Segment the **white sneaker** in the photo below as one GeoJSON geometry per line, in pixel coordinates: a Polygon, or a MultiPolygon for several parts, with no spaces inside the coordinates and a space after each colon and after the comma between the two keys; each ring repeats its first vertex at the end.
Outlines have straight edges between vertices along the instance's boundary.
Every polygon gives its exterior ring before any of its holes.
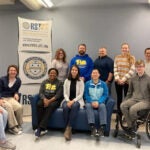
{"type": "Polygon", "coordinates": [[[18,131],[20,130],[16,127],[8,129],[9,132],[15,135],[19,135],[22,134],[22,131],[18,131]]]}
{"type": "Polygon", "coordinates": [[[48,133],[48,130],[44,130],[43,132],[42,130],[40,135],[44,135],[48,133]]]}
{"type": "Polygon", "coordinates": [[[23,128],[20,126],[17,127],[19,131],[23,131],[23,128]]]}

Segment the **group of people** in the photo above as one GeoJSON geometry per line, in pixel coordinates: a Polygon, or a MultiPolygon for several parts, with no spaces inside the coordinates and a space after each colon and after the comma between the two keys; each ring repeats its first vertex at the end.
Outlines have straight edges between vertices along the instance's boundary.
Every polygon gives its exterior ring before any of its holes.
{"type": "Polygon", "coordinates": [[[45,85],[44,81],[41,86],[42,90],[40,88],[40,100],[45,103],[45,101],[49,101],[50,103],[47,107],[42,104],[40,107],[44,108],[40,113],[38,104],[38,118],[39,122],[38,127],[35,133],[36,138],[39,138],[42,131],[46,131],[48,119],[52,113],[47,113],[47,111],[53,112],[60,104],[63,109],[64,118],[66,126],[64,136],[66,140],[71,140],[72,130],[74,124],[78,113],[79,108],[85,106],[89,126],[91,127],[91,135],[95,135],[97,134],[104,135],[104,129],[107,123],[107,113],[105,103],[108,98],[111,94],[111,85],[114,78],[117,97],[117,110],[119,115],[122,116],[122,113],[127,122],[129,129],[132,127],[138,117],[137,112],[142,109],[150,109],[150,96],[146,93],[150,93],[149,88],[149,82],[144,83],[143,79],[138,85],[131,81],[136,77],[142,78],[146,73],[150,75],[149,67],[150,61],[150,48],[145,49],[145,61],[141,60],[136,61],[134,56],[130,54],[130,46],[126,43],[121,44],[121,54],[116,56],[114,60],[107,55],[107,49],[103,47],[99,49],[99,54],[98,58],[94,62],[86,53],[86,45],[81,43],[78,47],[78,54],[72,58],[69,64],[67,63],[66,58],[66,52],[62,49],[58,49],[56,52],[55,59],[52,60],[52,66],[53,72],[55,69],[55,80],[57,80],[57,75],[59,80],[61,80],[63,84],[59,86],[59,90],[57,84],[56,85],[53,77],[53,80],[50,71],[49,74],[49,85],[45,85]],[[94,112],[95,108],[98,112],[99,116],[99,128],[97,129],[95,125],[95,119],[94,112]],[[138,89],[140,85],[146,86],[144,91],[138,89]],[[125,103],[124,99],[129,101],[134,100],[134,103],[130,104],[125,103]],[[139,66],[143,66],[143,73],[139,73],[139,66]],[[138,86],[138,88],[131,88],[131,82],[134,86],[134,87],[138,86]],[[132,123],[127,120],[130,115],[132,123]],[[135,109],[133,106],[137,103],[139,104],[135,109]],[[40,115],[46,113],[41,120],[40,115]],[[51,103],[51,98],[55,100],[51,103]],[[52,103],[57,102],[57,106],[52,103]],[[58,92],[60,89],[64,92],[58,92]],[[41,125],[44,122],[45,126],[41,125]],[[137,95],[133,93],[140,93],[137,95]],[[48,115],[47,119],[44,118],[48,115]],[[50,89],[46,89],[47,86],[50,89]],[[134,111],[131,110],[134,108],[134,111]]]}
{"type": "MultiPolygon", "coordinates": [[[[121,44],[121,54],[116,56],[114,60],[107,55],[107,49],[103,47],[99,49],[99,56],[93,63],[93,61],[86,52],[86,45],[81,43],[78,47],[78,54],[70,60],[70,64],[66,60],[66,52],[61,48],[56,51],[55,57],[52,61],[52,65],[48,72],[48,78],[42,82],[39,91],[40,99],[37,105],[38,126],[35,132],[35,137],[39,138],[41,134],[47,131],[47,126],[49,118],[55,110],[61,105],[63,109],[64,119],[66,127],[65,129],[64,136],[66,140],[71,140],[72,134],[72,129],[80,108],[85,107],[88,121],[91,128],[91,135],[94,136],[97,134],[104,135],[104,129],[107,123],[107,113],[105,103],[108,98],[111,94],[111,86],[114,78],[117,97],[117,109],[119,114],[124,116],[129,129],[133,129],[135,122],[138,117],[137,112],[142,109],[150,109],[150,82],[149,78],[150,72],[150,48],[145,49],[145,61],[141,60],[135,60],[134,56],[130,54],[130,46],[126,43],[121,44]],[[96,130],[95,121],[94,110],[97,110],[99,115],[99,128],[96,130]]],[[[18,68],[14,65],[9,65],[6,76],[0,78],[0,132],[3,133],[0,137],[0,147],[13,146],[8,140],[7,142],[4,131],[8,119],[8,131],[14,134],[21,134],[22,130],[22,107],[19,101],[19,95],[18,91],[21,85],[21,81],[18,76],[18,68]]]]}

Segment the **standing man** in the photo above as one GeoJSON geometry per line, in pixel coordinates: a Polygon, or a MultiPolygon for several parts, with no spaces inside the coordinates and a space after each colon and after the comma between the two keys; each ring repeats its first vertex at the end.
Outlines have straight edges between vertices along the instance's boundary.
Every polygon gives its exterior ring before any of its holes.
{"type": "Polygon", "coordinates": [[[145,51],[145,71],[150,77],[150,48],[146,48],[145,51]]]}
{"type": "Polygon", "coordinates": [[[71,66],[75,64],[79,67],[80,73],[80,79],[81,79],[85,82],[89,80],[90,80],[91,76],[91,74],[93,67],[93,63],[92,59],[87,55],[89,54],[86,54],[86,45],[84,44],[80,44],[78,47],[78,51],[79,55],[78,53],[75,57],[72,58],[70,64],[70,69],[71,67],[71,66]]]}
{"type": "Polygon", "coordinates": [[[101,74],[100,79],[105,82],[106,82],[107,85],[109,90],[109,94],[111,95],[111,86],[113,79],[113,74],[114,62],[111,58],[107,56],[107,49],[104,47],[103,47],[99,49],[99,54],[98,58],[94,61],[94,68],[99,70],[99,71],[101,74]]]}

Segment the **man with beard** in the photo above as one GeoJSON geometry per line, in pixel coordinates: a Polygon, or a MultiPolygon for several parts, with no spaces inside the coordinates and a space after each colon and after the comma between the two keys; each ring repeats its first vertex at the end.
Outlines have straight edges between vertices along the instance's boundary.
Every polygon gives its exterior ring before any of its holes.
{"type": "Polygon", "coordinates": [[[89,80],[90,80],[91,76],[91,73],[93,69],[93,63],[92,59],[87,55],[89,54],[86,54],[86,45],[84,44],[80,44],[78,47],[78,51],[79,55],[78,53],[75,57],[72,58],[70,64],[70,69],[71,67],[71,66],[75,64],[79,67],[80,73],[80,79],[81,79],[85,82],[89,80]]]}

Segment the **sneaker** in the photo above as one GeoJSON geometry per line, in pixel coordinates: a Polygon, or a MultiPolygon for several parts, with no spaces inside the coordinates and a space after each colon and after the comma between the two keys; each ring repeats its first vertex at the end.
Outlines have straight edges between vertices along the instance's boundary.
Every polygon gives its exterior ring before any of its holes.
{"type": "Polygon", "coordinates": [[[23,130],[22,126],[19,126],[17,127],[19,131],[23,131],[23,130]]]}
{"type": "Polygon", "coordinates": [[[48,133],[48,130],[42,130],[40,135],[42,136],[48,133]]]}
{"type": "Polygon", "coordinates": [[[35,140],[38,140],[39,139],[41,134],[41,130],[39,128],[35,130],[35,140]]]}
{"type": "Polygon", "coordinates": [[[95,127],[91,127],[91,136],[95,136],[97,131],[95,127]]]}
{"type": "Polygon", "coordinates": [[[100,136],[100,134],[99,130],[96,130],[95,136],[98,137],[100,136]]]}
{"type": "Polygon", "coordinates": [[[104,137],[104,129],[103,128],[99,128],[101,129],[97,129],[99,130],[97,131],[99,136],[104,137]]]}
{"type": "Polygon", "coordinates": [[[20,130],[16,127],[8,129],[9,132],[15,135],[19,135],[22,134],[22,131],[18,131],[20,130]]]}
{"type": "Polygon", "coordinates": [[[10,142],[8,141],[3,142],[5,143],[0,143],[0,147],[2,148],[15,150],[16,148],[17,147],[10,142]]]}

